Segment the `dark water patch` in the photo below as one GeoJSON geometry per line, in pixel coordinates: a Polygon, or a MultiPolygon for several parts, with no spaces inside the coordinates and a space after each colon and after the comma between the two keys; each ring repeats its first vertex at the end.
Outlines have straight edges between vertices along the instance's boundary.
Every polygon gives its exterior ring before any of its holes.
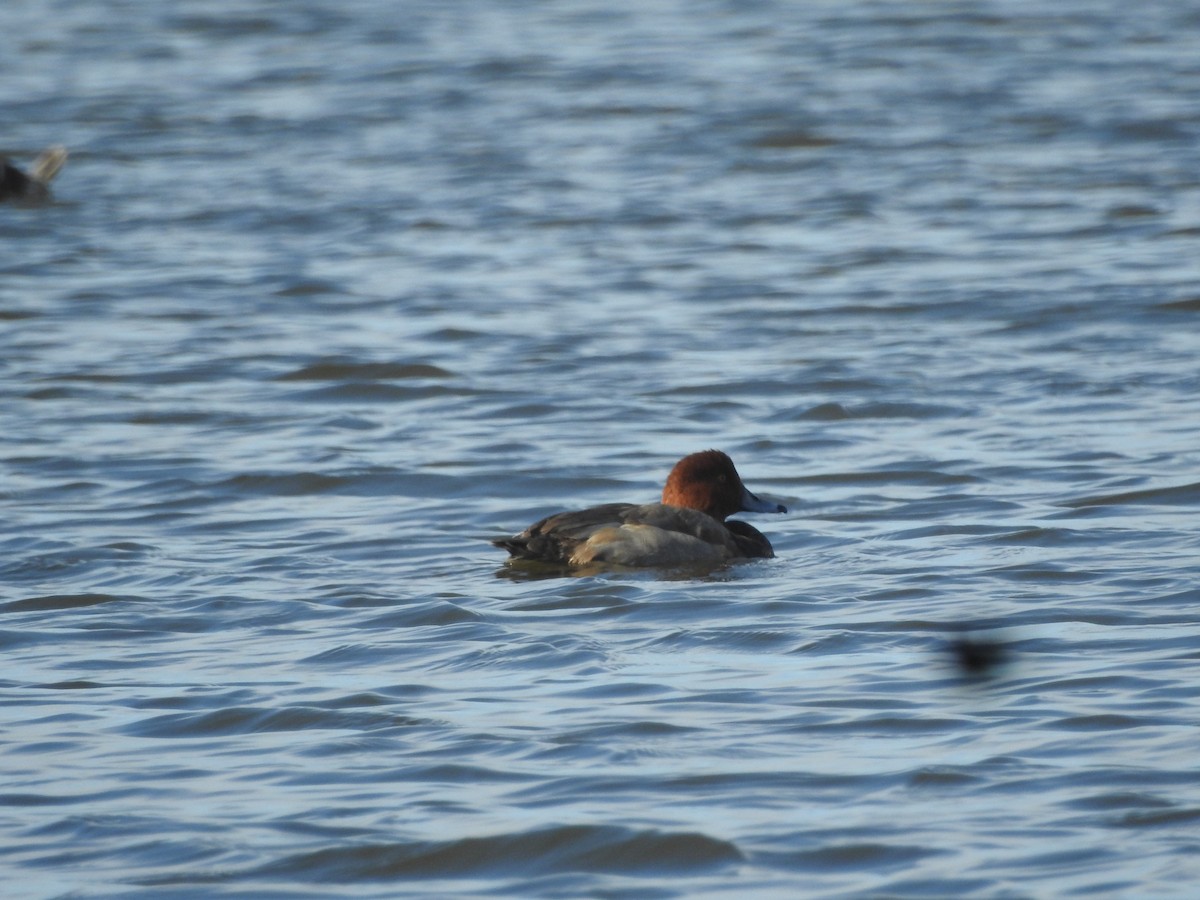
{"type": "Polygon", "coordinates": [[[791,129],[770,131],[762,134],[748,142],[748,146],[755,149],[774,150],[795,150],[818,149],[836,145],[839,141],[804,128],[791,129]]]}
{"type": "Polygon", "coordinates": [[[57,806],[127,799],[138,794],[136,789],[83,792],[72,794],[59,793],[55,794],[12,792],[0,793],[0,807],[32,807],[57,806]]]}
{"type": "Polygon", "coordinates": [[[917,709],[917,704],[910,702],[906,702],[891,696],[857,696],[834,699],[821,698],[802,701],[799,705],[806,708],[821,709],[875,710],[886,710],[892,712],[917,709]]]}
{"type": "Polygon", "coordinates": [[[378,381],[421,379],[444,379],[457,377],[455,373],[435,365],[421,363],[399,362],[360,362],[341,357],[331,357],[307,364],[295,370],[276,377],[277,381],[345,381],[363,383],[378,381]]]}
{"type": "Polygon", "coordinates": [[[1174,119],[1138,119],[1119,122],[1111,126],[1111,135],[1119,140],[1156,143],[1163,142],[1187,142],[1193,134],[1174,119]]]}
{"type": "Polygon", "coordinates": [[[875,872],[885,872],[891,870],[910,867],[922,859],[947,852],[931,848],[908,844],[896,844],[869,842],[832,843],[809,850],[802,850],[789,853],[771,853],[763,854],[764,861],[780,867],[800,871],[830,871],[843,870],[860,871],[865,868],[875,872]]]}
{"type": "Polygon", "coordinates": [[[665,685],[645,682],[612,682],[599,685],[595,685],[573,690],[569,689],[562,692],[563,696],[580,698],[627,699],[661,696],[671,691],[665,685]]]}
{"type": "Polygon", "coordinates": [[[759,397],[791,393],[794,389],[792,385],[783,381],[755,380],[727,381],[709,383],[697,383],[648,392],[649,397],[697,396],[714,397],[745,396],[759,397]]]}
{"type": "Polygon", "coordinates": [[[367,731],[400,727],[410,727],[421,723],[419,719],[388,713],[348,712],[310,707],[293,707],[282,709],[268,709],[253,707],[233,707],[200,714],[171,714],[153,717],[122,727],[119,732],[132,736],[146,738],[191,739],[274,732],[325,730],[367,731]]]}
{"type": "Polygon", "coordinates": [[[1200,297],[1191,297],[1183,299],[1159,303],[1153,308],[1168,312],[1176,312],[1191,313],[1200,312],[1200,297]]]}
{"type": "Polygon", "coordinates": [[[466,397],[477,396],[478,391],[468,388],[451,387],[439,383],[410,386],[389,382],[367,381],[345,381],[326,387],[296,392],[289,398],[299,401],[329,403],[377,403],[384,404],[439,399],[459,396],[466,397]]]}
{"type": "Polygon", "coordinates": [[[1162,210],[1149,205],[1137,204],[1123,204],[1108,208],[1106,213],[1107,217],[1114,220],[1129,219],[1137,219],[1162,215],[1162,210]]]}
{"type": "Polygon", "coordinates": [[[854,417],[850,410],[843,403],[833,402],[824,402],[808,408],[795,417],[802,419],[808,419],[818,421],[840,421],[850,419],[854,417]]]}
{"type": "Polygon", "coordinates": [[[553,71],[554,58],[547,55],[532,53],[528,54],[496,56],[471,65],[468,70],[470,75],[485,82],[500,81],[538,81],[549,76],[553,71]]]}
{"type": "MultiPolygon", "coordinates": [[[[299,772],[281,779],[285,784],[318,786],[338,785],[348,796],[350,789],[378,789],[385,785],[418,786],[423,790],[434,786],[449,787],[460,786],[471,789],[493,784],[501,785],[522,784],[535,780],[537,776],[494,768],[453,763],[439,763],[430,765],[409,765],[333,773],[323,767],[299,772]]],[[[303,757],[324,758],[349,755],[353,757],[365,753],[385,753],[396,750],[395,740],[389,737],[386,741],[360,738],[308,745],[302,751],[303,757]]],[[[445,806],[464,811],[468,807],[446,801],[445,806]]],[[[443,804],[436,799],[428,802],[429,807],[438,807],[443,804]]],[[[444,731],[445,723],[436,723],[438,727],[434,733],[444,731]]]]}
{"type": "Polygon", "coordinates": [[[548,739],[550,743],[590,747],[598,745],[606,746],[617,740],[649,740],[661,738],[669,738],[699,732],[700,728],[653,721],[627,721],[619,725],[586,728],[561,734],[548,739]]]}
{"type": "Polygon", "coordinates": [[[1081,498],[1062,502],[1061,505],[1073,509],[1083,509],[1091,507],[1126,505],[1145,505],[1190,506],[1200,504],[1200,482],[1181,485],[1122,492],[1081,498]]]}
{"type": "Polygon", "coordinates": [[[1192,238],[1200,235],[1200,226],[1185,226],[1181,227],[1166,229],[1159,233],[1156,237],[1163,238],[1192,238]]]}
{"type": "Polygon", "coordinates": [[[553,403],[529,403],[524,402],[492,410],[489,414],[489,418],[523,420],[554,417],[565,412],[566,408],[561,405],[553,403]]]}
{"type": "Polygon", "coordinates": [[[1177,724],[1170,720],[1157,717],[1136,716],[1121,714],[1094,714],[1090,715],[1070,716],[1056,720],[1044,726],[1057,730],[1074,731],[1111,731],[1163,726],[1177,724]]]}
{"type": "Polygon", "coordinates": [[[239,687],[238,689],[216,691],[208,690],[199,690],[180,695],[157,696],[127,701],[124,705],[134,709],[224,709],[248,702],[260,696],[256,691],[239,687]]]}
{"type": "Polygon", "coordinates": [[[697,833],[645,831],[616,826],[579,826],[556,827],[512,834],[457,840],[364,845],[297,854],[252,871],[251,876],[262,878],[285,876],[323,883],[348,883],[409,878],[474,878],[566,872],[605,872],[636,876],[697,874],[740,862],[745,858],[735,845],[697,833]]]}
{"type": "Polygon", "coordinates": [[[334,282],[310,279],[304,279],[295,281],[275,291],[275,296],[284,297],[310,297],[344,294],[344,288],[334,282]]]}
{"type": "Polygon", "coordinates": [[[107,604],[134,603],[147,603],[148,599],[143,597],[100,594],[72,594],[68,595],[52,595],[28,598],[0,604],[0,613],[39,611],[70,610],[86,608],[107,604]]]}
{"type": "Polygon", "coordinates": [[[536,775],[461,763],[443,762],[430,765],[405,766],[399,769],[367,774],[364,780],[373,781],[377,776],[380,780],[398,782],[408,781],[421,784],[470,785],[495,784],[523,784],[538,780],[536,775]]]}
{"type": "MultiPolygon", "coordinates": [[[[927,588],[907,587],[890,587],[873,591],[866,595],[861,599],[873,602],[887,602],[934,601],[938,596],[938,592],[927,588]]],[[[943,627],[932,623],[927,623],[926,627],[939,630],[943,627]]],[[[920,623],[910,623],[911,627],[917,628],[920,623]]]]}
{"type": "Polygon", "coordinates": [[[952,718],[915,713],[909,717],[893,715],[864,716],[834,721],[811,721],[807,716],[797,718],[790,727],[797,732],[827,733],[864,736],[877,735],[948,734],[963,732],[971,726],[971,720],[964,718],[952,718]]]}
{"type": "Polygon", "coordinates": [[[31,685],[31,687],[49,690],[64,690],[68,691],[81,690],[90,690],[110,687],[110,685],[86,680],[76,679],[58,682],[31,685]]]}
{"type": "Polygon", "coordinates": [[[301,496],[330,493],[372,496],[389,492],[394,473],[382,470],[337,475],[317,472],[241,474],[214,484],[213,488],[222,493],[246,495],[286,496],[301,496]]]}
{"type": "Polygon", "coordinates": [[[1092,811],[1106,811],[1128,809],[1157,811],[1175,809],[1175,804],[1168,800],[1142,792],[1118,791],[1103,793],[1069,801],[1065,804],[1068,808],[1092,811]]]}
{"type": "Polygon", "coordinates": [[[1200,821],[1200,807],[1193,807],[1146,811],[1130,811],[1112,821],[1112,825],[1123,828],[1139,829],[1160,827],[1193,826],[1200,821]]]}
{"type": "Polygon", "coordinates": [[[231,376],[232,360],[214,360],[192,366],[177,368],[157,366],[131,371],[79,371],[59,373],[44,379],[51,382],[60,382],[90,384],[124,384],[157,386],[168,385],[186,385],[226,380],[231,376]]]}
{"type": "Polygon", "coordinates": [[[209,36],[224,39],[243,37],[247,38],[258,35],[282,31],[287,28],[288,19],[242,14],[231,16],[223,15],[218,17],[202,15],[183,14],[170,17],[165,23],[171,30],[195,36],[209,36]]]}
{"type": "Polygon", "coordinates": [[[884,402],[851,404],[835,402],[825,402],[793,412],[793,419],[819,421],[838,421],[856,419],[959,419],[974,415],[974,410],[935,403],[895,402],[884,402]]]}
{"type": "Polygon", "coordinates": [[[160,426],[169,426],[186,425],[190,426],[205,425],[211,425],[215,427],[232,424],[228,418],[222,415],[206,411],[182,410],[173,410],[169,411],[154,411],[140,412],[129,415],[126,421],[133,425],[160,426]]]}
{"type": "Polygon", "coordinates": [[[955,788],[973,786],[981,783],[984,779],[979,775],[963,767],[937,766],[935,767],[925,767],[912,773],[908,779],[908,786],[917,789],[936,789],[955,788]]]}
{"type": "Polygon", "coordinates": [[[1084,583],[1100,580],[1103,576],[1097,572],[1074,569],[1062,564],[1044,562],[1033,565],[1020,564],[995,568],[986,570],[987,575],[1018,583],[1042,583],[1046,584],[1065,583],[1084,583]]]}

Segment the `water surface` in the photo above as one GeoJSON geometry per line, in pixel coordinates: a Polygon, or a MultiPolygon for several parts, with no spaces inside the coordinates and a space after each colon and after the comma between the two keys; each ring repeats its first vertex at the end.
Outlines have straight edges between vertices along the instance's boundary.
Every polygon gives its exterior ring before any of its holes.
{"type": "Polygon", "coordinates": [[[201,0],[158,7],[14,1],[4,14],[11,52],[0,88],[6,154],[22,164],[55,141],[72,149],[48,207],[0,207],[0,683],[0,869],[11,897],[867,897],[1189,896],[1200,874],[1198,734],[1200,284],[1200,19],[1183,4],[1058,3],[520,3],[408,4],[201,0]],[[577,579],[508,568],[488,541],[571,505],[654,498],[677,457],[710,446],[729,451],[751,488],[789,505],[788,517],[755,517],[779,556],[708,573],[619,573],[577,579]],[[961,666],[960,644],[1000,648],[1000,662],[975,673],[961,666]]]}

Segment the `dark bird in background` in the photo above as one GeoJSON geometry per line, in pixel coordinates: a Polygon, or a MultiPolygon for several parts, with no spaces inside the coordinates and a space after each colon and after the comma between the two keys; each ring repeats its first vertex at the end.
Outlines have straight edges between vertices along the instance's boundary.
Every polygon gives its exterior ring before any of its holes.
{"type": "Polygon", "coordinates": [[[58,173],[67,159],[67,150],[61,146],[52,146],[43,151],[37,158],[28,174],[11,164],[6,158],[0,157],[0,201],[11,200],[19,202],[34,203],[45,202],[49,197],[49,183],[58,173]]]}
{"type": "Polygon", "coordinates": [[[968,635],[961,635],[951,642],[949,649],[960,670],[966,675],[973,678],[984,678],[991,675],[1010,660],[1010,653],[1004,644],[998,640],[975,637],[968,635]]]}

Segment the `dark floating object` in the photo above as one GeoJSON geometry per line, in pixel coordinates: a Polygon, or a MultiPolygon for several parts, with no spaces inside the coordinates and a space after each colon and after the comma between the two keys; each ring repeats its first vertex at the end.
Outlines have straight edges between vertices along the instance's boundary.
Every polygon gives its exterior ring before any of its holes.
{"type": "Polygon", "coordinates": [[[37,158],[28,174],[13,165],[5,158],[0,157],[0,201],[9,200],[30,203],[45,202],[49,197],[49,184],[62,168],[68,156],[67,150],[61,146],[52,146],[43,151],[37,158]]]}
{"type": "Polygon", "coordinates": [[[998,641],[967,636],[960,636],[951,642],[950,649],[959,667],[965,674],[975,677],[985,677],[993,674],[994,670],[1009,661],[1009,653],[1004,644],[998,641]]]}

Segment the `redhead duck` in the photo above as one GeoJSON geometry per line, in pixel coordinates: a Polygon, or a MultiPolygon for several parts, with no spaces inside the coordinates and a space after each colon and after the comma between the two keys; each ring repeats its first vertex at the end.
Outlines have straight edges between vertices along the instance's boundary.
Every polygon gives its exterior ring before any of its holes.
{"type": "Polygon", "coordinates": [[[20,201],[37,203],[47,200],[49,196],[49,184],[67,160],[67,150],[59,145],[44,150],[35,161],[29,175],[9,163],[7,159],[0,157],[0,200],[14,199],[20,201]]]}
{"type": "Polygon", "coordinates": [[[659,567],[687,565],[717,565],[734,559],[774,557],[772,546],[763,534],[745,522],[725,520],[736,511],[786,513],[785,506],[759,499],[744,486],[729,456],[716,449],[687,455],[674,466],[663,490],[661,504],[609,503],[574,512],[564,512],[540,520],[518,535],[492,542],[510,553],[513,558],[576,566],[604,563],[628,566],[659,567]]]}

